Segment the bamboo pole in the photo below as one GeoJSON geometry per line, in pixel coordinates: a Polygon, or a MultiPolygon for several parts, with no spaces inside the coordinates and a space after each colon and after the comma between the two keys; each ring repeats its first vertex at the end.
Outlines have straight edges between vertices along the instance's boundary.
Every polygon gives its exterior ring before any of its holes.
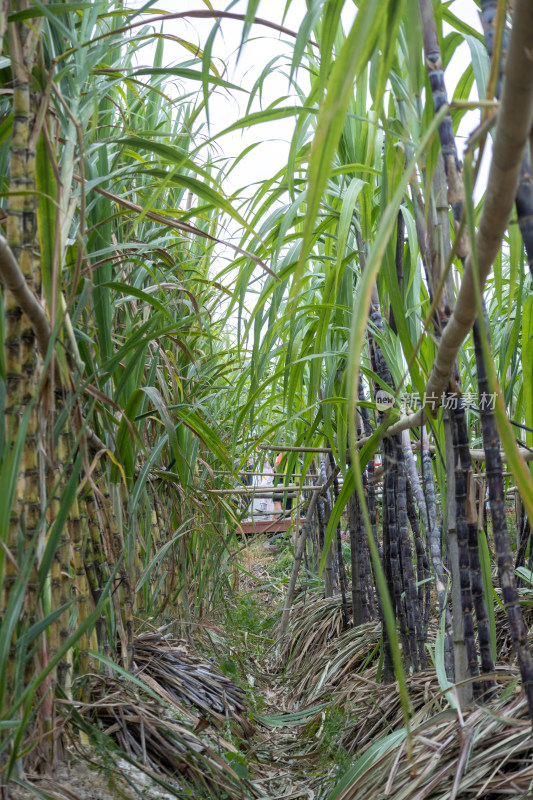
{"type": "MultiPolygon", "coordinates": [[[[283,494],[287,492],[299,492],[303,491],[316,492],[324,492],[323,485],[316,485],[314,484],[301,486],[297,484],[292,484],[285,486],[280,485],[272,487],[257,487],[226,489],[201,489],[205,494],[225,496],[230,495],[244,496],[242,495],[250,495],[254,497],[269,497],[275,494],[283,494]]],[[[343,482],[339,481],[339,486],[343,487],[343,482]]]]}
{"type": "Polygon", "coordinates": [[[325,454],[334,454],[335,451],[329,447],[294,446],[280,445],[273,445],[263,444],[258,446],[263,450],[278,452],[314,453],[325,454]]]}
{"type": "MultiPolygon", "coordinates": [[[[423,409],[420,409],[418,413],[408,416],[402,416],[398,422],[386,429],[383,433],[383,438],[388,438],[404,430],[408,430],[420,427],[422,423],[423,415],[423,409]],[[408,421],[410,424],[403,424],[408,421]]],[[[284,452],[302,452],[325,453],[334,452],[329,448],[286,447],[284,448],[265,445],[261,448],[275,451],[284,452]]],[[[470,448],[470,454],[473,461],[485,461],[485,450],[481,448],[470,448]]],[[[533,461],[533,451],[522,447],[518,448],[520,454],[525,461],[533,461]]],[[[371,436],[367,435],[356,440],[358,448],[362,448],[370,440],[371,436]]],[[[500,456],[502,461],[506,462],[507,458],[504,450],[500,450],[500,456]]],[[[415,441],[412,445],[413,449],[420,449],[420,443],[415,441]]],[[[429,445],[429,451],[434,454],[436,450],[435,445],[429,445]]]]}

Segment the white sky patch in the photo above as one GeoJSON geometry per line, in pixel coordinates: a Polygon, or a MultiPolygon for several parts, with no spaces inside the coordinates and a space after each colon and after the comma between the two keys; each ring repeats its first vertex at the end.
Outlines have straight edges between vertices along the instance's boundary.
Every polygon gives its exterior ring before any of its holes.
{"type": "MultiPolygon", "coordinates": [[[[288,105],[301,103],[288,79],[293,51],[294,38],[260,25],[252,25],[249,39],[239,53],[243,27],[242,21],[222,19],[214,44],[212,58],[225,79],[250,91],[272,59],[277,59],[264,77],[261,91],[255,98],[249,111],[258,111],[273,104],[288,105]]],[[[235,205],[252,195],[256,185],[271,177],[286,165],[296,119],[290,117],[229,133],[217,140],[214,146],[215,158],[231,162],[250,145],[257,145],[231,171],[224,183],[226,194],[236,194],[235,205]]],[[[217,134],[246,113],[249,97],[246,92],[217,88],[209,98],[209,136],[217,134]]],[[[305,0],[293,0],[284,19],[286,0],[270,0],[259,4],[256,16],[282,25],[297,32],[307,11],[305,0]]],[[[165,21],[164,32],[177,36],[203,48],[217,20],[191,18],[165,21]]],[[[472,58],[467,42],[463,42],[455,52],[444,75],[448,96],[452,97],[457,83],[472,58]]],[[[455,0],[450,7],[453,13],[478,31],[482,30],[478,7],[473,0],[455,0]]],[[[463,117],[457,135],[458,156],[462,157],[466,140],[479,123],[480,111],[470,111],[463,117]]],[[[475,202],[479,201],[486,187],[491,151],[490,136],[475,190],[475,202]]],[[[190,58],[185,49],[168,41],[165,46],[165,66],[190,58]]],[[[346,3],[342,16],[345,33],[349,30],[355,17],[355,7],[346,3]]],[[[305,75],[305,59],[298,68],[297,79],[306,95],[310,85],[305,75]]],[[[218,248],[218,268],[234,259],[233,251],[218,248]]],[[[177,10],[174,4],[162,1],[151,5],[151,12],[158,8],[171,12],[177,10]]],[[[231,7],[232,12],[246,14],[247,0],[240,0],[231,7]]],[[[226,239],[235,234],[236,225],[230,220],[227,230],[220,235],[226,239]]],[[[139,57],[143,64],[149,59],[150,49],[145,47],[139,57]]],[[[475,82],[470,99],[478,99],[475,82]]],[[[141,5],[137,0],[131,0],[129,7],[141,5]]],[[[202,87],[187,86],[187,91],[197,88],[201,95],[202,87]]],[[[444,34],[452,30],[445,25],[444,34]]]]}
{"type": "MultiPolygon", "coordinates": [[[[288,81],[292,52],[293,38],[260,25],[252,25],[249,39],[238,54],[242,34],[243,22],[223,18],[213,46],[213,60],[225,79],[250,91],[271,59],[277,59],[263,82],[261,93],[254,100],[251,111],[257,111],[274,103],[286,106],[299,101],[288,81]]],[[[232,132],[217,140],[215,150],[221,158],[235,159],[248,145],[258,145],[232,171],[227,180],[226,189],[229,194],[265,180],[286,165],[295,122],[292,118],[257,125],[245,130],[232,132]]],[[[249,98],[246,92],[218,89],[211,96],[209,104],[210,136],[214,135],[245,114],[249,98]]],[[[255,15],[298,32],[307,10],[305,0],[292,0],[284,19],[286,0],[271,0],[261,3],[255,15]]],[[[203,48],[216,21],[212,19],[191,19],[168,20],[164,25],[165,32],[175,35],[203,48]]],[[[445,78],[448,95],[451,99],[456,85],[471,57],[468,45],[464,41],[456,50],[446,71],[445,78]]],[[[474,0],[454,0],[449,9],[477,31],[482,31],[478,8],[474,0]]],[[[457,137],[458,150],[461,157],[468,136],[479,122],[479,111],[466,113],[460,125],[457,137]]],[[[176,43],[167,42],[165,46],[165,60],[167,64],[177,62],[187,57],[186,51],[176,43]]],[[[355,17],[355,7],[346,3],[342,13],[343,28],[348,31],[355,17]]],[[[310,84],[305,78],[305,61],[299,68],[297,78],[305,92],[310,84]]],[[[246,14],[247,0],[240,0],[230,7],[233,13],[246,14]]],[[[171,12],[177,7],[163,1],[151,4],[151,12],[158,8],[171,12]]],[[[486,175],[479,178],[476,194],[484,192],[486,175]]],[[[141,57],[144,64],[149,53],[149,48],[144,48],[141,57]]],[[[475,85],[470,99],[478,99],[475,85]]],[[[138,0],[133,0],[128,6],[142,5],[138,0]]],[[[444,32],[448,33],[450,28],[444,24],[444,32]]]]}

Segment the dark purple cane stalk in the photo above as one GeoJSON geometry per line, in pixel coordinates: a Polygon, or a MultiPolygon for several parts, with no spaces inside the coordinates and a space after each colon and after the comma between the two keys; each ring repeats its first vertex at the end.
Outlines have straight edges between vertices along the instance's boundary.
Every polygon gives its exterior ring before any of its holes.
{"type": "MultiPolygon", "coordinates": [[[[405,616],[401,602],[401,579],[396,524],[395,491],[394,487],[396,475],[394,461],[395,443],[388,439],[382,443],[383,455],[384,488],[383,493],[383,532],[382,563],[392,605],[400,622],[400,636],[406,660],[409,661],[409,646],[406,627],[405,616]]],[[[377,343],[369,330],[369,348],[372,366],[374,371],[385,385],[393,389],[393,383],[389,368],[377,343]]],[[[381,623],[383,642],[383,681],[388,684],[394,680],[394,669],[391,649],[384,622],[383,613],[381,613],[381,623]]],[[[379,331],[383,330],[382,319],[377,296],[373,296],[370,317],[371,321],[379,331]]]]}
{"type": "MultiPolygon", "coordinates": [[[[400,437],[396,436],[383,441],[384,495],[383,541],[383,561],[385,574],[400,627],[400,638],[406,663],[418,670],[419,658],[417,651],[417,640],[422,643],[422,662],[425,663],[422,616],[419,607],[407,524],[406,471],[400,437]]],[[[395,387],[391,374],[382,352],[375,340],[370,335],[371,354],[374,368],[381,382],[393,392],[395,387]]],[[[371,317],[374,326],[381,331],[383,327],[379,306],[373,303],[371,317]]]]}
{"type": "MultiPolygon", "coordinates": [[[[330,547],[327,554],[324,572],[324,584],[326,597],[333,596],[336,592],[336,581],[337,577],[336,568],[336,560],[334,550],[330,547]]],[[[332,507],[331,491],[328,489],[325,496],[323,506],[323,525],[324,535],[323,539],[325,545],[325,531],[328,525],[332,507]]],[[[320,458],[320,475],[322,484],[328,483],[328,477],[326,465],[324,458],[320,458]]]]}
{"type": "MultiPolygon", "coordinates": [[[[368,478],[368,494],[367,498],[369,514],[373,537],[378,549],[381,561],[383,561],[382,545],[378,538],[377,531],[376,497],[374,479],[375,467],[374,458],[371,458],[367,466],[368,478]]],[[[364,433],[368,438],[373,433],[367,406],[360,406],[360,412],[363,423],[364,433]]],[[[366,402],[366,397],[361,376],[359,376],[359,401],[366,402]]]]}
{"type": "MultiPolygon", "coordinates": [[[[359,553],[360,574],[364,590],[362,599],[363,605],[363,616],[365,622],[375,617],[376,611],[376,607],[374,591],[374,585],[375,581],[371,567],[370,555],[363,515],[358,505],[357,526],[357,542],[359,553]]],[[[367,470],[363,471],[363,488],[368,506],[369,485],[367,470]]]]}
{"type": "MultiPolygon", "coordinates": [[[[460,441],[461,463],[456,470],[457,530],[461,564],[461,586],[464,611],[470,602],[465,589],[466,581],[465,542],[468,546],[472,588],[475,603],[483,671],[491,672],[493,667],[490,645],[490,636],[480,569],[477,528],[473,513],[471,519],[467,519],[467,505],[468,477],[471,473],[471,464],[468,448],[468,433],[465,420],[456,414],[451,414],[455,419],[454,442],[457,435],[460,441]]],[[[419,4],[426,59],[436,111],[446,102],[446,98],[441,61],[431,0],[419,0],[419,4]]],[[[456,229],[463,211],[464,190],[451,122],[448,114],[439,130],[448,183],[448,199],[453,212],[456,229]]],[[[524,216],[529,218],[523,220],[524,235],[529,237],[529,245],[533,245],[532,227],[533,201],[529,182],[530,168],[527,159],[522,165],[520,186],[517,197],[517,212],[520,207],[524,216]]],[[[488,49],[492,53],[496,4],[482,0],[483,21],[488,49]]],[[[469,656],[471,675],[477,668],[472,650],[473,631],[470,631],[470,617],[465,616],[465,638],[469,656]]],[[[470,249],[468,238],[465,234],[457,251],[463,262],[470,249]]],[[[483,354],[481,348],[476,348],[476,359],[478,371],[484,373],[483,354]]],[[[501,68],[497,91],[498,96],[501,86],[501,68]]],[[[508,47],[504,33],[503,52],[508,47]]],[[[533,248],[528,254],[528,260],[533,253],[533,248]]]]}
{"type": "Polygon", "coordinates": [[[430,615],[431,605],[431,578],[428,558],[421,534],[419,520],[416,508],[410,480],[408,476],[406,488],[407,511],[409,522],[415,543],[415,547],[417,558],[418,601],[422,615],[424,632],[427,629],[430,615]]]}
{"type": "MultiPolygon", "coordinates": [[[[515,570],[519,567],[525,565],[525,559],[528,545],[529,543],[530,554],[532,550],[531,531],[531,527],[525,511],[523,510],[520,528],[520,536],[519,547],[517,548],[514,566],[515,566],[515,570]]],[[[524,585],[523,579],[517,577],[517,587],[524,585]]]]}
{"type": "MultiPolygon", "coordinates": [[[[437,508],[433,475],[431,456],[429,448],[429,439],[424,427],[421,432],[422,464],[422,475],[425,499],[428,518],[429,530],[432,532],[436,531],[439,538],[438,549],[440,555],[440,537],[437,513],[437,508]]],[[[433,549],[431,551],[433,556],[433,549]]]]}
{"type": "MultiPolygon", "coordinates": [[[[316,513],[317,519],[319,551],[321,555],[324,549],[325,537],[326,515],[326,502],[324,498],[320,496],[317,501],[316,513]]],[[[320,459],[319,468],[319,476],[318,481],[323,485],[327,479],[324,462],[320,459]]]]}
{"type": "Polygon", "coordinates": [[[429,440],[425,428],[421,428],[422,463],[422,473],[424,492],[429,528],[427,532],[428,547],[431,555],[440,610],[445,609],[445,624],[446,636],[444,646],[445,667],[448,678],[452,681],[454,674],[453,635],[452,617],[446,597],[448,582],[448,578],[442,558],[441,533],[437,518],[436,502],[431,455],[429,449],[429,440]]]}
{"type": "MultiPolygon", "coordinates": [[[[394,481],[394,474],[384,469],[383,496],[382,531],[382,537],[383,541],[382,550],[382,564],[392,605],[395,607],[395,601],[394,597],[389,538],[389,530],[387,494],[387,484],[390,480],[394,481]]],[[[384,620],[381,602],[380,605],[380,613],[383,644],[383,683],[392,683],[395,678],[392,654],[384,620]]],[[[383,463],[385,469],[386,463],[386,459],[383,453],[383,463]]],[[[385,442],[383,442],[381,447],[385,448],[385,442]]]]}
{"type": "Polygon", "coordinates": [[[406,609],[402,594],[404,587],[400,550],[400,536],[397,515],[397,481],[396,444],[394,440],[387,439],[384,443],[385,500],[387,509],[387,518],[384,524],[384,558],[387,562],[387,549],[392,587],[392,598],[400,628],[400,638],[405,659],[408,664],[413,663],[413,655],[411,652],[406,609]]]}
{"type": "MultiPolygon", "coordinates": [[[[401,643],[406,662],[411,663],[411,651],[408,633],[405,604],[402,597],[403,587],[403,578],[401,568],[399,534],[397,520],[396,492],[397,468],[397,437],[383,441],[384,498],[383,503],[383,565],[391,599],[399,622],[401,643]]],[[[371,351],[374,370],[380,379],[390,390],[394,392],[394,384],[391,373],[380,348],[374,338],[370,336],[371,351]]],[[[370,317],[374,325],[379,331],[383,330],[382,318],[379,306],[373,304],[370,317]]],[[[383,625],[384,638],[385,640],[385,630],[383,625]]]]}
{"type": "MultiPolygon", "coordinates": [[[[527,629],[525,625],[519,601],[505,510],[505,499],[499,436],[490,398],[489,385],[483,358],[477,359],[479,401],[488,489],[496,558],[502,595],[523,684],[527,698],[530,717],[533,722],[533,661],[527,639],[527,629]]],[[[474,329],[474,342],[476,350],[481,353],[481,337],[479,320],[475,320],[474,329]]]]}
{"type": "MultiPolygon", "coordinates": [[[[450,419],[452,428],[455,457],[455,487],[457,539],[458,543],[462,611],[464,620],[464,634],[468,660],[469,672],[472,678],[478,678],[479,670],[474,628],[473,603],[471,584],[469,543],[468,536],[468,527],[466,511],[467,473],[463,468],[460,452],[460,439],[461,417],[464,417],[464,409],[460,398],[456,398],[458,407],[450,410],[450,419]]],[[[479,681],[473,680],[473,687],[474,697],[479,697],[482,688],[479,681]]]]}
{"type": "Polygon", "coordinates": [[[413,564],[413,557],[408,528],[407,501],[407,473],[400,441],[398,436],[397,451],[398,468],[397,481],[397,518],[400,547],[402,575],[404,580],[405,602],[412,665],[415,671],[426,666],[425,649],[425,641],[422,616],[419,603],[413,564]]]}
{"type": "MultiPolygon", "coordinates": [[[[437,114],[448,102],[444,80],[443,66],[436,28],[432,0],[419,0],[419,9],[426,65],[430,82],[435,112],[437,114]]],[[[439,135],[448,187],[448,202],[452,211],[456,232],[458,229],[462,215],[464,200],[464,187],[460,163],[456,146],[451,115],[448,112],[439,126],[439,135]]],[[[470,245],[467,234],[463,233],[457,249],[457,254],[460,259],[464,259],[470,251],[470,245]]]]}
{"type": "Polygon", "coordinates": [[[317,505],[318,538],[320,552],[323,551],[325,535],[325,524],[324,501],[322,498],[319,498],[317,505]]]}
{"type": "MultiPolygon", "coordinates": [[[[402,211],[398,211],[397,224],[396,252],[395,259],[396,273],[399,287],[401,293],[403,282],[404,256],[404,251],[405,223],[402,211]]],[[[390,328],[394,334],[397,334],[397,327],[393,311],[391,306],[389,314],[389,324],[390,328]]]]}
{"type": "MultiPolygon", "coordinates": [[[[360,540],[362,515],[358,496],[355,492],[348,501],[348,509],[350,541],[352,600],[352,623],[355,628],[370,619],[368,592],[369,566],[364,562],[365,554],[360,540]]],[[[363,485],[365,496],[365,502],[367,502],[367,474],[366,467],[363,471],[363,485]]],[[[362,421],[359,412],[357,412],[357,424],[358,436],[362,435],[362,421]]],[[[363,523],[363,535],[366,542],[366,531],[363,523]]]]}
{"type": "MultiPolygon", "coordinates": [[[[359,557],[361,576],[365,582],[367,598],[368,619],[375,618],[377,611],[374,587],[376,582],[371,561],[364,520],[360,507],[357,505],[357,537],[359,549],[359,557]]],[[[382,561],[382,546],[377,534],[376,505],[374,479],[375,465],[372,457],[363,472],[363,484],[372,533],[375,542],[382,561]]],[[[364,433],[368,437],[372,435],[372,428],[367,406],[360,406],[359,411],[364,433]]],[[[359,375],[358,397],[360,401],[366,402],[366,397],[361,375],[359,375]]]]}
{"type": "MultiPolygon", "coordinates": [[[[465,411],[461,400],[459,400],[458,407],[453,416],[457,438],[456,458],[458,457],[462,480],[459,485],[456,472],[456,497],[459,547],[461,560],[463,555],[461,549],[463,528],[466,523],[467,539],[471,593],[477,622],[482,674],[489,674],[494,672],[494,664],[492,656],[489,625],[484,593],[484,587],[482,579],[478,544],[477,521],[477,511],[475,503],[472,463],[470,453],[465,411]],[[460,506],[458,498],[458,486],[464,493],[460,506]]],[[[482,688],[483,697],[488,698],[494,686],[494,680],[484,680],[482,688]]],[[[467,639],[467,649],[469,644],[467,639]]]]}
{"type": "MultiPolygon", "coordinates": [[[[312,558],[311,571],[317,576],[320,560],[319,540],[317,511],[315,506],[315,512],[310,522],[309,539],[311,543],[312,553],[312,558]]],[[[320,477],[317,472],[316,462],[314,458],[306,477],[310,478],[314,485],[318,486],[320,482],[320,477]]]]}
{"type": "MultiPolygon", "coordinates": [[[[528,703],[530,717],[533,723],[533,661],[527,642],[527,634],[519,602],[505,511],[503,469],[500,452],[500,442],[489,393],[489,386],[483,356],[480,325],[487,322],[477,319],[473,331],[477,365],[480,414],[485,454],[485,460],[495,549],[498,567],[498,573],[512,638],[528,703]]],[[[527,147],[522,162],[518,187],[515,198],[517,215],[531,275],[533,276],[533,198],[530,157],[527,147]]],[[[481,11],[487,49],[491,58],[493,53],[494,27],[497,5],[493,0],[481,0],[481,11]]],[[[508,32],[504,27],[496,97],[500,96],[505,57],[508,45],[508,32]]]]}
{"type": "MultiPolygon", "coordinates": [[[[456,463],[457,535],[459,548],[462,606],[465,617],[465,641],[468,652],[470,675],[475,676],[478,670],[472,613],[472,596],[470,570],[471,562],[477,570],[479,566],[477,531],[470,531],[466,515],[467,468],[466,464],[456,463]]],[[[440,50],[431,0],[419,0],[419,6],[425,57],[436,113],[447,101],[440,50]]],[[[458,232],[464,205],[464,187],[450,113],[448,113],[439,127],[439,134],[448,185],[448,201],[453,213],[455,227],[458,232]]],[[[489,630],[486,615],[480,569],[475,578],[476,586],[475,590],[480,644],[483,648],[485,668],[491,663],[489,630]]],[[[465,423],[463,432],[457,413],[452,413],[455,446],[459,428],[459,436],[464,438],[462,445],[468,452],[468,433],[465,423]]],[[[459,258],[463,261],[471,250],[468,235],[464,233],[457,249],[459,258]]],[[[474,683],[474,693],[479,690],[478,684],[474,683]]],[[[460,455],[456,452],[456,462],[460,455]]]]}
{"type": "MultiPolygon", "coordinates": [[[[422,581],[430,577],[429,566],[425,567],[421,564],[425,558],[427,564],[427,556],[420,532],[419,522],[415,507],[415,500],[424,525],[429,544],[430,522],[426,502],[419,478],[415,460],[411,445],[409,431],[403,431],[402,436],[403,453],[408,473],[407,503],[409,518],[416,544],[417,556],[421,560],[418,570],[418,580],[422,581]]],[[[425,589],[421,586],[419,590],[419,594],[421,606],[424,610],[424,623],[426,627],[429,620],[429,609],[430,587],[429,582],[425,585],[425,589]],[[425,591],[426,598],[425,607],[423,600],[425,591]]],[[[442,592],[439,596],[439,583],[436,579],[438,599],[440,609],[442,613],[445,594],[445,575],[441,582],[442,592]]]]}
{"type": "MultiPolygon", "coordinates": [[[[346,594],[347,596],[347,578],[342,549],[341,527],[340,522],[337,524],[336,533],[337,556],[338,576],[342,602],[343,624],[346,629],[348,626],[348,612],[346,594]]],[[[338,478],[336,475],[333,482],[334,497],[336,503],[339,493],[339,487],[338,478]]],[[[331,471],[335,472],[335,462],[332,452],[329,457],[331,471]]]]}
{"type": "MultiPolygon", "coordinates": [[[[421,24],[426,65],[431,86],[435,113],[448,103],[444,80],[443,65],[438,40],[432,0],[419,0],[419,12],[421,24]]],[[[452,210],[456,233],[459,227],[464,205],[464,187],[460,163],[457,152],[451,116],[448,112],[439,126],[439,134],[448,187],[448,202],[452,210]]],[[[470,588],[468,544],[468,531],[466,521],[458,510],[457,530],[461,563],[461,587],[463,602],[463,611],[470,615],[465,621],[465,636],[470,644],[469,658],[471,675],[477,666],[477,658],[472,651],[473,635],[473,620],[471,620],[472,602],[467,599],[470,588]]],[[[435,557],[438,563],[441,557],[440,536],[437,544],[436,537],[436,519],[433,513],[434,503],[434,490],[431,486],[432,499],[426,496],[431,529],[430,540],[430,550],[435,563],[435,557]]],[[[471,249],[467,233],[463,234],[456,253],[463,262],[471,249]]],[[[423,451],[424,476],[430,465],[429,453],[423,451]]],[[[459,490],[460,499],[463,488],[460,483],[459,490]]]]}
{"type": "Polygon", "coordinates": [[[351,552],[351,570],[352,592],[352,610],[353,628],[363,624],[362,584],[360,568],[358,541],[358,529],[357,498],[355,494],[349,498],[348,509],[351,552]]]}

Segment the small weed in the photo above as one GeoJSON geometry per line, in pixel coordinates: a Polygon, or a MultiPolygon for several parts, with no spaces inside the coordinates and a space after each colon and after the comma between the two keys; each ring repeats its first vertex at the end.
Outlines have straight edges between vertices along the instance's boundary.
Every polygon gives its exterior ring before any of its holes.
{"type": "Polygon", "coordinates": [[[334,763],[338,768],[338,773],[343,773],[349,766],[353,758],[344,748],[338,745],[340,731],[346,726],[347,720],[346,709],[333,705],[323,712],[322,723],[319,729],[315,735],[319,740],[324,765],[334,763]]]}
{"type": "MultiPolygon", "coordinates": [[[[227,629],[232,639],[234,639],[234,633],[241,637],[248,635],[245,637],[252,636],[261,639],[268,636],[268,631],[272,625],[272,617],[269,616],[271,609],[267,607],[251,594],[237,596],[226,608],[226,617],[227,629]]],[[[249,649],[250,644],[246,641],[246,649],[249,649]]]]}
{"type": "Polygon", "coordinates": [[[285,547],[280,553],[279,558],[272,565],[269,571],[275,578],[289,577],[292,571],[294,560],[294,554],[292,546],[285,547]]]}

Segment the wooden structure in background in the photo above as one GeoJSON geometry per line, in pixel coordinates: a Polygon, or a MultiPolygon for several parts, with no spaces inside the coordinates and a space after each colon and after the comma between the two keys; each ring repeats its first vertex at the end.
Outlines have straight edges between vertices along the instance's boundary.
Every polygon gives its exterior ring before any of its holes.
{"type": "MultiPolygon", "coordinates": [[[[294,526],[295,522],[289,518],[279,518],[281,519],[265,520],[255,519],[251,521],[242,522],[238,525],[237,532],[241,532],[245,534],[262,534],[260,533],[274,534],[287,532],[291,526],[294,526]]],[[[305,520],[300,519],[300,528],[305,520]]]]}

